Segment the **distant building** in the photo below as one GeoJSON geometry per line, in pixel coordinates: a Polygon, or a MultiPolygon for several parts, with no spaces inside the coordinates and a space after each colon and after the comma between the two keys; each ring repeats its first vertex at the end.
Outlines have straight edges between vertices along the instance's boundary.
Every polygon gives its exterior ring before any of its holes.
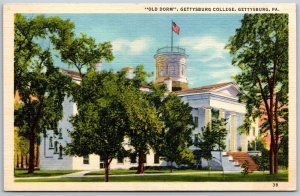
{"type": "MultiPolygon", "coordinates": [[[[253,131],[252,135],[241,134],[238,129],[242,124],[246,109],[245,104],[238,102],[238,94],[239,90],[235,84],[230,82],[228,83],[215,84],[194,88],[188,88],[188,81],[186,75],[186,64],[188,55],[186,54],[184,49],[177,47],[172,48],[167,47],[158,49],[154,57],[156,61],[156,74],[155,83],[165,83],[169,91],[173,91],[193,108],[192,113],[196,126],[191,137],[194,137],[201,132],[201,128],[211,122],[212,116],[211,109],[217,109],[220,113],[221,117],[226,118],[228,122],[226,126],[228,133],[226,140],[226,148],[224,152],[212,151],[213,158],[209,164],[201,158],[201,152],[194,146],[191,147],[198,159],[198,165],[204,167],[208,165],[214,169],[223,169],[226,171],[240,171],[244,160],[248,160],[250,170],[256,170],[257,167],[248,155],[247,148],[249,140],[253,140],[253,134],[258,135],[258,127],[257,122],[253,124],[253,131]]],[[[91,170],[103,168],[103,161],[98,155],[90,155],[86,157],[77,157],[67,156],[60,152],[60,146],[66,146],[71,140],[66,132],[73,129],[69,121],[70,116],[77,113],[77,106],[67,97],[63,103],[64,113],[64,117],[59,123],[60,134],[56,135],[50,130],[41,142],[40,165],[41,169],[66,169],[91,170]]],[[[111,161],[110,169],[137,167],[137,157],[132,156],[127,158],[118,158],[111,161]]],[[[162,160],[151,151],[150,154],[146,155],[146,161],[145,165],[168,165],[168,163],[162,160]]],[[[71,75],[75,81],[80,82],[80,78],[77,72],[66,70],[62,71],[71,75]]],[[[125,68],[131,78],[133,73],[131,68],[125,68]]],[[[140,90],[149,91],[149,87],[142,86],[140,90]]],[[[124,147],[128,149],[132,147],[124,141],[124,147]]]]}

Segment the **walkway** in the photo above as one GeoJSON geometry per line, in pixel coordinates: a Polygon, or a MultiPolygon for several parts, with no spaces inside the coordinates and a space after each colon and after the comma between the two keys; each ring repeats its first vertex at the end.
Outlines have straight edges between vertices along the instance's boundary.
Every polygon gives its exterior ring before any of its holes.
{"type": "MultiPolygon", "coordinates": [[[[123,174],[109,175],[112,176],[152,176],[171,175],[183,175],[202,174],[221,174],[224,172],[222,171],[202,171],[200,172],[188,172],[170,173],[154,173],[136,174],[123,174]]],[[[82,171],[68,174],[57,176],[51,176],[45,177],[41,176],[37,177],[21,177],[15,178],[15,180],[20,179],[30,179],[49,178],[78,178],[85,177],[83,178],[96,177],[102,177],[105,175],[84,175],[92,171],[88,170],[85,170],[87,171],[82,171]]],[[[224,173],[226,174],[231,173],[240,173],[240,171],[225,171],[224,173]]],[[[261,171],[255,171],[255,173],[258,172],[263,172],[261,171]]],[[[284,172],[280,170],[279,172],[284,172]]]]}

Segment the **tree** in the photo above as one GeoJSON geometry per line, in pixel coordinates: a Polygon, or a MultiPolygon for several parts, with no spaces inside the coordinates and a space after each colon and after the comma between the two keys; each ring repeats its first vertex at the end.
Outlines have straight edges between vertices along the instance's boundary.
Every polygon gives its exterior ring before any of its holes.
{"type": "Polygon", "coordinates": [[[54,67],[50,52],[48,49],[39,54],[36,58],[33,65],[20,79],[24,85],[18,90],[21,97],[21,107],[15,111],[15,126],[17,126],[29,140],[29,164],[28,173],[34,173],[35,157],[35,151],[34,147],[37,142],[37,136],[41,133],[45,133],[49,129],[56,130],[58,121],[63,117],[63,111],[62,104],[72,78],[61,73],[58,68],[54,67]]]}
{"type": "Polygon", "coordinates": [[[15,160],[15,164],[16,168],[24,168],[24,156],[27,156],[29,152],[29,140],[26,138],[18,134],[20,133],[18,128],[16,126],[14,129],[14,148],[15,160]]]}
{"type": "Polygon", "coordinates": [[[249,173],[249,163],[246,159],[242,164],[241,168],[242,168],[241,174],[244,176],[248,175],[249,173]]]}
{"type": "Polygon", "coordinates": [[[124,102],[130,125],[130,129],[126,132],[129,139],[130,145],[134,147],[135,151],[138,155],[138,168],[136,173],[140,174],[144,173],[144,165],[145,157],[151,147],[155,146],[158,137],[161,133],[163,125],[159,118],[157,114],[156,108],[145,98],[145,94],[138,89],[135,88],[125,94],[128,101],[124,102]]]}
{"type": "Polygon", "coordinates": [[[129,119],[130,125],[130,129],[128,130],[126,135],[129,140],[130,145],[134,147],[135,152],[138,156],[138,163],[137,174],[141,174],[144,173],[144,164],[146,156],[150,149],[154,149],[155,145],[157,144],[161,135],[162,127],[163,125],[158,116],[158,111],[156,107],[153,103],[152,98],[156,98],[162,95],[164,91],[160,91],[161,95],[155,95],[151,92],[143,92],[139,89],[142,85],[149,85],[151,88],[156,86],[152,84],[148,84],[147,80],[152,74],[146,72],[143,65],[138,65],[134,71],[134,77],[128,80],[128,85],[132,87],[130,91],[127,91],[125,95],[126,99],[126,111],[129,119]]]}
{"type": "Polygon", "coordinates": [[[24,16],[20,14],[15,14],[14,21],[14,25],[15,29],[14,34],[14,91],[21,89],[26,85],[25,81],[21,79],[28,71],[29,67],[33,66],[35,58],[41,54],[42,48],[39,41],[43,40],[47,40],[54,45],[54,49],[59,50],[71,40],[74,35],[73,31],[74,25],[70,20],[63,20],[58,17],[46,17],[42,15],[39,15],[33,18],[29,19],[24,16]]]}
{"type": "Polygon", "coordinates": [[[269,160],[268,158],[269,152],[266,148],[265,146],[266,146],[265,142],[261,139],[257,139],[256,141],[251,142],[248,146],[248,150],[253,150],[255,149],[254,145],[255,147],[256,145],[256,150],[261,152],[261,153],[260,157],[259,155],[251,156],[251,157],[254,161],[259,167],[259,170],[262,171],[268,170],[268,164],[269,160]]]}
{"type": "Polygon", "coordinates": [[[288,104],[288,14],[245,14],[241,22],[241,27],[237,29],[235,35],[231,37],[229,43],[226,47],[230,52],[233,57],[232,64],[240,69],[240,73],[234,77],[237,84],[241,90],[240,101],[247,103],[247,113],[245,122],[246,132],[249,128],[250,124],[249,118],[253,119],[265,115],[268,123],[268,131],[271,138],[269,160],[269,170],[270,174],[278,174],[278,151],[280,135],[280,113],[282,109],[287,108],[288,104]]]}
{"type": "Polygon", "coordinates": [[[227,123],[225,118],[220,118],[219,111],[214,109],[212,109],[212,119],[211,123],[208,123],[206,127],[202,127],[202,131],[198,136],[198,141],[200,141],[194,144],[194,145],[200,149],[201,153],[201,157],[207,160],[208,162],[213,158],[211,152],[215,150],[216,150],[220,151],[220,163],[222,166],[221,159],[221,151],[226,148],[225,141],[227,133],[226,127],[226,123],[227,123]]]}
{"type": "Polygon", "coordinates": [[[127,81],[124,73],[114,73],[110,71],[105,71],[98,73],[91,70],[82,79],[79,91],[73,93],[73,99],[78,107],[78,112],[71,120],[74,130],[70,131],[71,141],[66,148],[66,153],[71,155],[84,156],[91,154],[99,155],[104,160],[105,172],[105,182],[108,182],[109,178],[109,166],[113,158],[117,157],[118,153],[124,150],[123,145],[125,134],[129,127],[125,104],[126,99],[125,94],[127,81]]]}
{"type": "Polygon", "coordinates": [[[192,130],[194,129],[194,125],[193,118],[191,114],[192,108],[188,104],[183,102],[180,97],[177,96],[173,93],[171,93],[163,99],[161,107],[159,108],[160,112],[160,117],[164,123],[163,139],[159,148],[161,152],[159,153],[166,158],[167,161],[171,162],[170,172],[172,173],[173,163],[182,164],[186,164],[190,163],[194,161],[194,156],[192,152],[188,148],[192,143],[191,138],[192,130]]]}
{"type": "Polygon", "coordinates": [[[67,65],[73,66],[77,69],[81,77],[84,75],[83,71],[87,71],[90,69],[95,69],[96,64],[102,61],[103,59],[109,62],[113,60],[112,47],[112,45],[108,42],[107,42],[96,44],[94,39],[84,34],[81,34],[80,37],[72,39],[71,41],[64,45],[64,46],[60,51],[61,57],[63,62],[69,64],[67,65]]]}
{"type": "Polygon", "coordinates": [[[14,92],[20,94],[21,100],[21,107],[15,110],[15,125],[26,135],[30,142],[29,148],[29,165],[28,172],[33,174],[35,157],[34,148],[39,133],[46,131],[46,129],[56,129],[58,120],[62,119],[62,103],[66,90],[69,78],[61,74],[58,69],[54,67],[50,50],[50,48],[43,48],[40,44],[40,40],[47,40],[54,45],[53,50],[59,50],[64,44],[68,43],[73,35],[73,23],[68,20],[63,20],[58,17],[45,17],[41,15],[29,19],[20,14],[15,14],[14,28],[15,26],[14,39],[14,92]]]}
{"type": "Polygon", "coordinates": [[[194,146],[199,147],[201,153],[201,157],[209,162],[212,158],[211,150],[212,151],[213,151],[216,145],[215,138],[210,127],[210,124],[209,124],[206,126],[201,128],[201,134],[198,135],[199,138],[197,143],[194,144],[196,145],[194,146]]]}

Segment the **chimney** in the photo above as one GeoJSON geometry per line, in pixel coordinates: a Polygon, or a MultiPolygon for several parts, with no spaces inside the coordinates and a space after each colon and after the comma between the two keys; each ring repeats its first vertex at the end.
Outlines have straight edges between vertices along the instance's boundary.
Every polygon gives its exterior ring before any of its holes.
{"type": "Polygon", "coordinates": [[[172,80],[170,77],[168,78],[165,80],[164,79],[164,83],[166,86],[168,91],[171,92],[172,92],[172,80]]]}
{"type": "Polygon", "coordinates": [[[102,62],[100,60],[97,64],[96,62],[96,71],[100,72],[101,70],[102,62]]]}
{"type": "Polygon", "coordinates": [[[123,70],[126,74],[126,77],[129,79],[133,79],[134,77],[134,69],[132,67],[128,66],[123,68],[122,67],[122,72],[123,70]]]}

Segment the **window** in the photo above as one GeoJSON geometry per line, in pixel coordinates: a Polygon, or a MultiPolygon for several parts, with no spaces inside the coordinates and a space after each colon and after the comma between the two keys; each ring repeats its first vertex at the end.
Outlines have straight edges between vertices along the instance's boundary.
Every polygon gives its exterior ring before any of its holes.
{"type": "Polygon", "coordinates": [[[137,159],[136,154],[130,154],[130,162],[132,163],[136,163],[137,162],[136,159],[136,157],[137,159]]]}
{"type": "Polygon", "coordinates": [[[85,156],[83,156],[83,164],[89,164],[89,155],[85,156]]]}
{"type": "Polygon", "coordinates": [[[156,154],[154,156],[154,163],[157,164],[159,163],[159,156],[160,155],[156,154]]]}
{"type": "Polygon", "coordinates": [[[54,144],[54,154],[58,154],[58,141],[55,141],[54,144]]]}
{"type": "Polygon", "coordinates": [[[102,157],[104,156],[100,156],[99,158],[100,164],[100,169],[104,168],[104,161],[102,157]]]}
{"type": "Polygon", "coordinates": [[[100,169],[104,168],[104,163],[102,161],[100,164],[100,169]]]}
{"type": "Polygon", "coordinates": [[[181,75],[184,76],[185,76],[185,67],[184,63],[186,62],[182,61],[181,64],[182,64],[181,71],[181,75]]]}
{"type": "Polygon", "coordinates": [[[62,134],[62,129],[60,127],[59,131],[58,136],[59,134],[59,139],[63,139],[62,134]]]}
{"type": "Polygon", "coordinates": [[[124,158],[122,156],[118,156],[117,159],[118,164],[119,163],[123,163],[124,162],[124,158]]]}
{"type": "Polygon", "coordinates": [[[61,144],[59,146],[59,158],[57,159],[62,159],[63,153],[63,148],[61,144]]]}
{"type": "Polygon", "coordinates": [[[169,65],[169,75],[172,76],[176,76],[176,64],[172,63],[170,64],[169,65]]]}
{"type": "Polygon", "coordinates": [[[199,119],[196,115],[194,118],[195,127],[197,128],[199,124],[199,119]]]}
{"type": "Polygon", "coordinates": [[[52,135],[49,139],[49,149],[53,149],[53,138],[52,135]]]}

